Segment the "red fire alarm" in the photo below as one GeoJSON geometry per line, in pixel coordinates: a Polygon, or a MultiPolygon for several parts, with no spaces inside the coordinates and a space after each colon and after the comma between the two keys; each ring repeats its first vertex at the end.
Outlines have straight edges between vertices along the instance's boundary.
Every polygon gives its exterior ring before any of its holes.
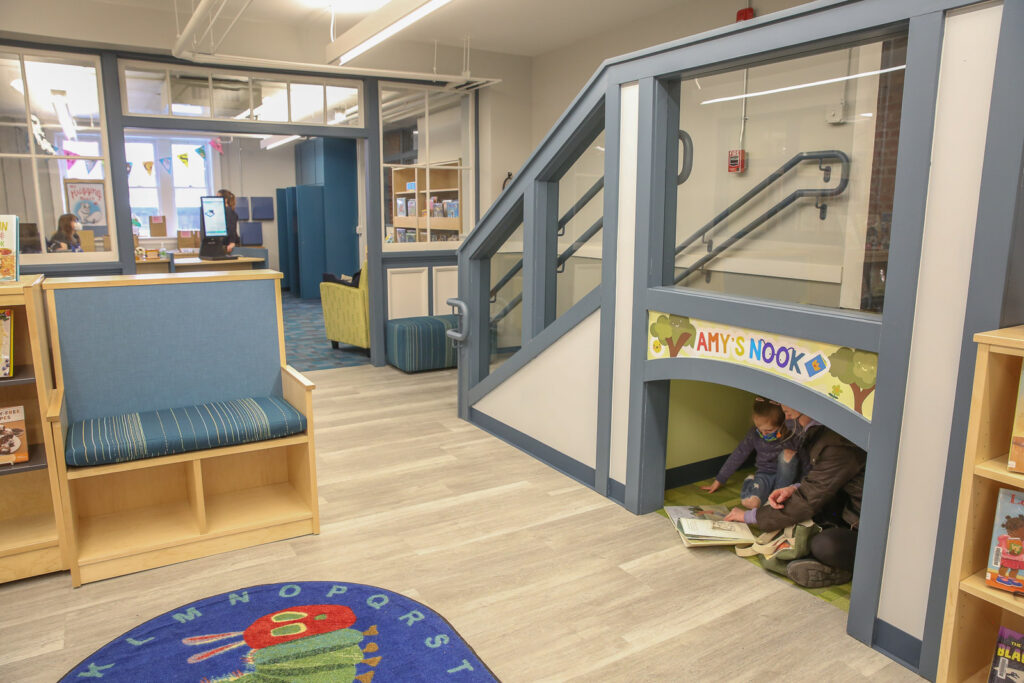
{"type": "Polygon", "coordinates": [[[741,149],[739,150],[728,150],[728,173],[743,173],[746,169],[746,151],[741,149]]]}
{"type": "Polygon", "coordinates": [[[754,12],[753,8],[748,7],[737,11],[736,20],[738,22],[749,20],[754,18],[754,12]]]}

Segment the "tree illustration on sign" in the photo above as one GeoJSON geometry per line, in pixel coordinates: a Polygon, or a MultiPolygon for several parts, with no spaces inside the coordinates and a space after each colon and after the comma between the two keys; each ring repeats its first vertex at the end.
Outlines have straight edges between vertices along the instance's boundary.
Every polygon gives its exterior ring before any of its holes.
{"type": "Polygon", "coordinates": [[[657,339],[668,348],[671,357],[676,357],[685,345],[693,348],[696,336],[696,329],[690,322],[688,317],[672,315],[660,315],[650,328],[650,335],[657,339]]]}
{"type": "Polygon", "coordinates": [[[863,404],[866,399],[875,389],[877,374],[877,354],[853,349],[849,347],[841,347],[829,356],[830,367],[829,372],[852,389],[854,400],[854,408],[856,412],[863,415],[863,404]]]}

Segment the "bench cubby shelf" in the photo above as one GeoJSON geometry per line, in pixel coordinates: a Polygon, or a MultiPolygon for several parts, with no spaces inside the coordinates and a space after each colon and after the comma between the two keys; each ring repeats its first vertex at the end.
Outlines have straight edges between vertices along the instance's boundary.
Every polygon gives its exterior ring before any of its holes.
{"type": "Polygon", "coordinates": [[[1018,387],[1024,355],[1024,326],[976,334],[978,349],[961,485],[937,681],[987,681],[992,660],[999,624],[1024,633],[1024,600],[1009,593],[986,585],[985,578],[998,494],[1001,487],[1024,491],[1024,475],[1006,470],[1018,387]]]}
{"type": "Polygon", "coordinates": [[[18,281],[0,283],[0,308],[12,309],[13,357],[14,372],[11,378],[0,378],[0,406],[24,405],[30,458],[27,462],[0,466],[0,583],[65,569],[68,565],[64,556],[63,529],[57,523],[60,513],[60,497],[50,435],[42,420],[53,384],[47,341],[41,284],[44,276],[27,276],[18,281]]]}
{"type": "MultiPolygon", "coordinates": [[[[65,502],[63,513],[73,586],[263,543],[320,532],[313,437],[312,384],[284,362],[278,272],[254,271],[247,273],[174,274],[140,281],[109,278],[99,284],[83,278],[50,281],[46,284],[55,355],[60,352],[64,330],[55,312],[54,289],[83,287],[148,287],[166,290],[152,297],[163,302],[175,295],[174,285],[201,284],[212,289],[194,294],[193,305],[200,306],[208,299],[215,306],[239,291],[220,292],[216,283],[257,284],[248,313],[255,319],[276,314],[277,329],[270,323],[259,329],[247,329],[244,315],[224,326],[250,349],[263,345],[262,368],[272,361],[278,364],[280,396],[306,417],[307,429],[302,433],[262,441],[123,462],[82,467],[67,466],[61,456],[56,470],[65,502]]],[[[48,415],[56,443],[63,444],[69,421],[63,382],[70,378],[55,360],[57,385],[48,415]]],[[[162,344],[158,334],[143,335],[142,344],[162,344]]],[[[207,380],[205,373],[196,373],[198,383],[209,381],[212,393],[218,380],[207,380]]],[[[171,341],[151,357],[165,360],[171,341]]],[[[249,374],[259,374],[259,365],[245,368],[249,374]]],[[[227,347],[237,348],[233,338],[227,347]]],[[[80,335],[94,332],[79,330],[80,335]]]]}

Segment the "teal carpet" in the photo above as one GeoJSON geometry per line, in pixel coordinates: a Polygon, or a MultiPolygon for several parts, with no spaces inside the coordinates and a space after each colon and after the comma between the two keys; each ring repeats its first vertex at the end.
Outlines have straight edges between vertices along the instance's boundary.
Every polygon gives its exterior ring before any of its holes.
{"type": "Polygon", "coordinates": [[[299,372],[365,365],[370,363],[368,350],[341,344],[339,349],[333,349],[330,341],[326,338],[320,299],[300,299],[285,291],[282,295],[282,308],[287,362],[299,372]]]}

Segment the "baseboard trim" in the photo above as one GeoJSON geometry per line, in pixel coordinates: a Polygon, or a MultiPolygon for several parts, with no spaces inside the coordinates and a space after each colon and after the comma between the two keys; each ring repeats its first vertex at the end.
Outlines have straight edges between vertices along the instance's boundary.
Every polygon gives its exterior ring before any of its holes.
{"type": "Polygon", "coordinates": [[[536,439],[509,426],[492,417],[480,412],[474,408],[469,409],[469,422],[507,443],[591,489],[594,489],[595,473],[594,469],[544,444],[536,439]]]}
{"type": "Polygon", "coordinates": [[[721,467],[728,458],[730,454],[726,454],[706,460],[667,469],[665,483],[666,490],[708,479],[716,476],[721,467]]]}
{"type": "Polygon", "coordinates": [[[908,668],[917,673],[919,668],[922,641],[912,636],[884,621],[876,618],[872,646],[876,649],[908,668]]]}

